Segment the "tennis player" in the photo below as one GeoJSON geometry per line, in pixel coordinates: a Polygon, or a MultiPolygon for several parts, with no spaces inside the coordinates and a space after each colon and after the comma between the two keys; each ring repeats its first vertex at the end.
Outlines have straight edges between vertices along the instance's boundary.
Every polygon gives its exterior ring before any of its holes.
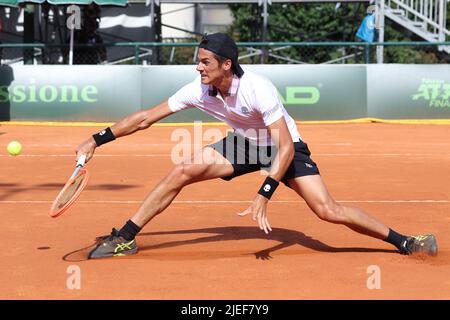
{"type": "Polygon", "coordinates": [[[138,250],[135,237],[146,224],[168,207],[185,185],[216,178],[230,180],[238,176],[263,169],[269,172],[259,187],[255,187],[255,196],[251,205],[238,215],[244,216],[250,214],[266,234],[272,230],[268,220],[267,205],[281,181],[303,198],[311,210],[322,220],[336,224],[342,224],[359,233],[392,243],[403,255],[421,251],[433,256],[437,255],[437,243],[434,235],[406,236],[391,229],[359,208],[346,206],[336,202],[329,193],[309,150],[298,131],[295,122],[282,105],[275,87],[270,81],[258,75],[242,69],[238,62],[238,51],[234,40],[226,34],[217,33],[204,36],[199,45],[197,70],[200,76],[183,87],[166,101],[152,108],[134,113],[102,131],[91,136],[76,148],[77,158],[83,154],[87,154],[87,162],[92,157],[96,148],[115,139],[148,128],[154,123],[179,111],[195,107],[230,125],[235,130],[223,139],[200,150],[198,154],[193,154],[191,159],[203,159],[203,161],[189,161],[175,166],[149,194],[133,217],[119,230],[113,229],[110,236],[102,238],[89,254],[89,258],[99,258],[135,254],[138,250]]]}

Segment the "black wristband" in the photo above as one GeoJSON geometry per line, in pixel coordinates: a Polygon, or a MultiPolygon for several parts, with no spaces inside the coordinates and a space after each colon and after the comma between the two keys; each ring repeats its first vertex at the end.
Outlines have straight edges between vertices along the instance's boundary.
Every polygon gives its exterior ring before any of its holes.
{"type": "Polygon", "coordinates": [[[265,179],[265,180],[263,184],[258,192],[261,195],[267,198],[268,199],[270,199],[272,195],[275,191],[279,184],[280,183],[269,176],[265,179]]]}
{"type": "Polygon", "coordinates": [[[107,143],[116,139],[111,129],[108,127],[102,131],[93,135],[93,137],[97,145],[97,147],[101,146],[103,144],[107,143]]]}

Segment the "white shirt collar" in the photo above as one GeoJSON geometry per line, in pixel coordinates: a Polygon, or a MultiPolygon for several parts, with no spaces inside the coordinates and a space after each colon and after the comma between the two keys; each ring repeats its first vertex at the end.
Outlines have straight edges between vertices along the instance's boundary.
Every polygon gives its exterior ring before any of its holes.
{"type": "MultiPolygon", "coordinates": [[[[231,85],[229,91],[226,96],[234,96],[237,94],[238,86],[239,88],[240,79],[237,75],[233,75],[233,77],[231,85]]],[[[218,89],[214,86],[210,85],[208,90],[209,96],[217,96],[218,92],[218,89]]]]}

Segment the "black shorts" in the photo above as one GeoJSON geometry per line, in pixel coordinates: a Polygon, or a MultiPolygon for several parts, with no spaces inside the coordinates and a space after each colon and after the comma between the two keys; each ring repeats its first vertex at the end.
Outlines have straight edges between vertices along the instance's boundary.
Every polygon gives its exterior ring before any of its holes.
{"type": "MultiPolygon", "coordinates": [[[[227,181],[242,175],[263,169],[269,171],[277,153],[277,148],[274,146],[256,146],[251,144],[249,140],[231,131],[224,139],[208,146],[214,149],[227,159],[232,165],[234,169],[233,174],[222,178],[227,181]]],[[[307,144],[302,141],[294,142],[294,157],[284,176],[281,181],[289,188],[288,180],[297,177],[320,174],[319,170],[316,164],[310,157],[311,153],[308,148],[307,144]]]]}

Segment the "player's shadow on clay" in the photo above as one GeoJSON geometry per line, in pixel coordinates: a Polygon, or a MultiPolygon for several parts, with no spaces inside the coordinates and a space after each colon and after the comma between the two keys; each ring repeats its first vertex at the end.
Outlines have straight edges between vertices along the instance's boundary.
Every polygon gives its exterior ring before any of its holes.
{"type": "MultiPolygon", "coordinates": [[[[332,247],[299,231],[280,228],[275,228],[267,235],[257,227],[232,226],[228,227],[221,227],[197,229],[166,231],[142,233],[137,238],[140,253],[147,252],[151,257],[151,251],[153,250],[206,243],[255,239],[269,240],[280,242],[276,245],[256,252],[247,253],[255,256],[256,259],[267,260],[272,258],[271,254],[276,251],[289,247],[298,245],[318,252],[339,253],[357,252],[364,253],[374,253],[378,252],[391,253],[397,253],[396,250],[356,247],[332,247]],[[186,240],[182,240],[170,241],[152,245],[139,245],[139,242],[146,242],[149,236],[170,235],[201,234],[206,234],[213,234],[186,240]]],[[[67,254],[62,259],[70,262],[86,260],[88,251],[93,248],[95,244],[67,254]]],[[[208,252],[202,252],[203,258],[207,258],[208,252]]],[[[139,253],[135,258],[139,258],[139,253]]]]}
{"type": "Polygon", "coordinates": [[[220,227],[201,229],[182,230],[142,233],[140,236],[149,236],[179,234],[210,233],[214,235],[187,240],[172,241],[153,245],[140,246],[141,251],[175,247],[185,245],[190,245],[204,243],[242,240],[255,239],[270,240],[280,242],[277,245],[252,253],[258,259],[267,260],[272,258],[271,253],[292,246],[298,245],[320,252],[338,253],[353,252],[360,252],[364,253],[375,252],[396,253],[397,251],[393,250],[357,247],[350,247],[340,248],[330,246],[301,232],[282,228],[273,228],[269,234],[265,234],[262,230],[256,227],[232,226],[230,227],[220,227]]]}

